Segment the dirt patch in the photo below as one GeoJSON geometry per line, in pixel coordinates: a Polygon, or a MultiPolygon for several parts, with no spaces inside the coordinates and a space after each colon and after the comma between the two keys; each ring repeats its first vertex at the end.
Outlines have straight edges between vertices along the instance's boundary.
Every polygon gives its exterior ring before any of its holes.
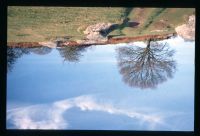
{"type": "Polygon", "coordinates": [[[167,39],[171,37],[176,35],[176,33],[172,33],[172,34],[155,35],[148,35],[142,36],[132,37],[118,38],[113,38],[109,39],[107,43],[111,44],[124,43],[132,42],[137,41],[145,41],[151,39],[156,40],[160,40],[167,39]]]}
{"type": "Polygon", "coordinates": [[[146,13],[144,8],[137,8],[135,9],[134,10],[134,11],[136,15],[135,19],[134,17],[135,21],[142,23],[141,26],[144,22],[144,18],[145,14],[146,13]]]}
{"type": "Polygon", "coordinates": [[[155,28],[158,29],[164,29],[168,27],[170,27],[164,20],[160,20],[160,21],[154,23],[155,28]]]}

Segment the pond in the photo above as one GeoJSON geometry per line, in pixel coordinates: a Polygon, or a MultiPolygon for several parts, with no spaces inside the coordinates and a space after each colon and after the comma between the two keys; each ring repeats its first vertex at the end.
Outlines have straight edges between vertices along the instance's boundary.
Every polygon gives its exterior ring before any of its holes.
{"type": "Polygon", "coordinates": [[[46,47],[36,48],[8,48],[8,52],[7,93],[7,129],[46,129],[69,130],[155,130],[160,131],[164,130],[173,131],[194,131],[194,73],[195,67],[194,62],[195,42],[189,41],[185,41],[179,37],[175,37],[170,39],[154,42],[147,43],[143,42],[135,42],[126,44],[89,46],[77,47],[74,46],[61,48],[50,48],[46,47]]]}

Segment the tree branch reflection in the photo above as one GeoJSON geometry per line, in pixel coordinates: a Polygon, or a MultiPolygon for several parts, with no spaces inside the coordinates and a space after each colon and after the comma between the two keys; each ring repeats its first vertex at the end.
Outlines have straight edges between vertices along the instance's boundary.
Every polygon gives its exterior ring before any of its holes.
{"type": "Polygon", "coordinates": [[[31,52],[38,55],[44,55],[49,54],[52,50],[52,48],[46,47],[44,45],[44,47],[30,48],[28,48],[30,51],[31,52]]]}
{"type": "Polygon", "coordinates": [[[156,88],[157,85],[164,82],[165,81],[169,78],[172,78],[176,70],[176,63],[172,58],[175,52],[174,50],[170,49],[169,45],[167,43],[163,44],[149,40],[146,47],[130,46],[132,47],[121,47],[117,49],[118,53],[118,66],[123,77],[123,81],[127,84],[132,87],[137,87],[142,89],[149,88],[156,88]]]}
{"type": "Polygon", "coordinates": [[[17,60],[18,59],[24,55],[25,54],[33,53],[39,55],[45,55],[51,52],[52,50],[52,49],[48,47],[44,47],[30,48],[16,47],[18,48],[7,47],[7,66],[8,72],[11,72],[14,67],[14,65],[17,60]]]}
{"type": "Polygon", "coordinates": [[[75,62],[79,62],[80,58],[80,57],[84,56],[82,54],[82,52],[86,51],[86,47],[89,47],[87,46],[64,46],[66,47],[58,48],[57,49],[59,52],[62,58],[64,58],[64,61],[75,62]]]}
{"type": "Polygon", "coordinates": [[[14,65],[18,58],[22,57],[24,54],[29,54],[30,53],[28,48],[13,48],[7,47],[7,68],[8,72],[11,72],[14,66],[14,65]]]}

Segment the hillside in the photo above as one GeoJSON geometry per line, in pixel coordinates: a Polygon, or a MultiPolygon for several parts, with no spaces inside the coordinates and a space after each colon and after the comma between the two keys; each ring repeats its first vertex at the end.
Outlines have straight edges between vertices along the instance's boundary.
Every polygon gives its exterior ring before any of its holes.
{"type": "Polygon", "coordinates": [[[8,7],[8,42],[36,42],[51,41],[60,38],[69,39],[74,41],[86,38],[83,32],[88,26],[102,22],[106,23],[110,23],[119,24],[118,28],[109,33],[109,37],[131,37],[144,35],[159,34],[171,33],[175,32],[175,27],[182,24],[187,20],[189,15],[194,14],[194,9],[187,8],[127,8],[95,7],[31,7],[8,7]]]}

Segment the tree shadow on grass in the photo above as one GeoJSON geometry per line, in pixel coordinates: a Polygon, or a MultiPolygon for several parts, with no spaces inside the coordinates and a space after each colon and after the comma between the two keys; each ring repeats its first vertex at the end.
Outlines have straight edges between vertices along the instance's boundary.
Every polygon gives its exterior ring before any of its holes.
{"type": "Polygon", "coordinates": [[[105,32],[101,35],[105,35],[104,36],[109,34],[110,33],[115,30],[119,30],[120,34],[116,35],[109,35],[108,38],[112,38],[118,36],[124,36],[125,34],[121,31],[125,28],[128,27],[129,28],[133,28],[137,27],[140,23],[134,21],[130,21],[129,17],[128,19],[127,17],[126,20],[125,18],[121,24],[116,24],[112,25],[108,31],[105,33],[105,32]]]}

